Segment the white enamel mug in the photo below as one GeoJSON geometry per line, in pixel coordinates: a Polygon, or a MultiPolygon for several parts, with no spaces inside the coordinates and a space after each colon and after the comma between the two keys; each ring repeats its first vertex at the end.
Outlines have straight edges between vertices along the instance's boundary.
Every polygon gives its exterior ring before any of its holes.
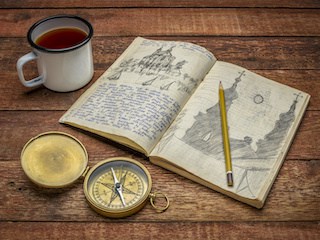
{"type": "Polygon", "coordinates": [[[28,41],[32,48],[33,51],[21,57],[17,62],[17,70],[19,78],[22,84],[27,87],[34,87],[42,84],[48,89],[59,92],[67,92],[76,90],[81,88],[91,81],[94,73],[91,40],[93,33],[92,25],[87,21],[77,16],[69,15],[58,15],[43,19],[33,25],[29,30],[27,35],[28,41]],[[68,48],[52,49],[43,47],[36,44],[36,40],[45,33],[60,28],[76,28],[86,33],[86,37],[79,43],[68,48]],[[28,62],[36,59],[39,76],[30,80],[25,79],[23,71],[23,66],[28,62]]]}

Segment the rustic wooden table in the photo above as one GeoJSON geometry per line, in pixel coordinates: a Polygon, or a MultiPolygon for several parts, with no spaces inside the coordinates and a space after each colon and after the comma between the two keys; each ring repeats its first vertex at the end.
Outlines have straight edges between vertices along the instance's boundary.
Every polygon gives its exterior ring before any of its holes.
{"type": "MultiPolygon", "coordinates": [[[[217,1],[195,0],[174,1],[122,0],[88,1],[80,0],[68,1],[2,0],[0,4],[0,190],[0,239],[7,239],[213,239],[320,239],[320,106],[320,2],[316,0],[297,1],[259,0],[236,0],[217,1]],[[137,36],[159,39],[187,41],[202,45],[214,53],[217,59],[237,64],[282,83],[295,87],[311,94],[311,100],[304,118],[263,209],[259,210],[236,201],[159,167],[150,164],[146,158],[133,151],[104,139],[96,137],[58,123],[58,119],[87,88],[68,93],[53,92],[42,87],[30,90],[22,86],[18,80],[15,65],[18,58],[31,50],[26,39],[27,29],[39,19],[61,13],[76,14],[92,22],[95,31],[93,42],[95,72],[92,83],[103,73],[137,36]],[[23,146],[31,138],[40,133],[54,130],[66,132],[78,138],[88,149],[90,166],[108,157],[122,156],[131,157],[143,163],[152,174],[155,189],[160,189],[169,195],[172,205],[165,213],[156,214],[149,204],[142,211],[128,218],[116,220],[105,218],[92,211],[85,200],[81,181],[65,189],[49,190],[38,188],[27,179],[20,165],[20,154],[23,146]]],[[[30,64],[25,68],[29,77],[37,74],[30,64]]]]}

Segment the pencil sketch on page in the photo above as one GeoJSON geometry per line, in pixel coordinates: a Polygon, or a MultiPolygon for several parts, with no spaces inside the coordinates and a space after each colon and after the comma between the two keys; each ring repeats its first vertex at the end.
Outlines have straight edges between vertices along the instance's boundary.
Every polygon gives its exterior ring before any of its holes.
{"type": "Polygon", "coordinates": [[[134,56],[128,59],[124,59],[113,71],[113,73],[107,77],[110,80],[118,80],[125,74],[133,74],[138,75],[138,80],[137,82],[144,86],[158,86],[162,90],[169,90],[170,88],[190,94],[197,86],[200,81],[201,80],[191,76],[182,69],[188,65],[188,61],[177,57],[174,53],[177,46],[173,45],[166,47],[157,42],[157,48],[151,53],[142,57],[134,56]]]}
{"type": "MultiPolygon", "coordinates": [[[[249,134],[240,139],[230,137],[230,143],[233,166],[241,169],[241,174],[238,179],[235,189],[236,193],[242,194],[254,198],[257,193],[252,185],[252,179],[262,182],[272,166],[273,162],[281,149],[284,140],[295,118],[295,112],[296,106],[301,96],[299,92],[292,95],[292,101],[285,112],[280,113],[273,125],[272,131],[267,132],[262,138],[255,141],[249,134]]],[[[161,145],[159,145],[159,151],[163,150],[173,137],[178,139],[194,149],[208,156],[212,156],[212,161],[225,161],[223,149],[221,128],[219,102],[204,111],[200,111],[195,115],[193,124],[187,129],[182,137],[175,136],[175,129],[164,136],[161,145]]],[[[226,107],[227,113],[232,107],[233,103],[237,101],[239,96],[236,88],[241,84],[242,78],[246,77],[246,72],[242,71],[234,79],[233,85],[229,88],[225,89],[225,95],[226,107]]],[[[259,114],[259,105],[268,101],[268,96],[272,93],[268,90],[262,94],[257,91],[252,97],[252,102],[257,106],[255,111],[259,114]]],[[[179,128],[179,120],[171,128],[179,128]]],[[[182,114],[186,114],[184,111],[182,114]]]]}

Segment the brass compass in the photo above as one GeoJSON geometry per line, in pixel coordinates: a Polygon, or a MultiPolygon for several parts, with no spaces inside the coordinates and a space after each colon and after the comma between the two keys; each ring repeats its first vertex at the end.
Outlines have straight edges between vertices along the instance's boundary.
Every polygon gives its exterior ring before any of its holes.
{"type": "Polygon", "coordinates": [[[39,135],[29,140],[21,152],[21,161],[22,167],[27,176],[35,183],[43,187],[52,188],[57,188],[69,185],[76,181],[80,176],[84,176],[84,193],[88,203],[98,213],[107,217],[118,218],[129,216],[141,210],[149,199],[152,206],[159,212],[165,211],[169,206],[169,200],[165,194],[159,193],[151,193],[152,185],[151,175],[145,167],[137,161],[129,158],[121,157],[107,159],[98,163],[92,168],[87,167],[88,157],[86,150],[79,140],[68,134],[57,132],[48,132],[39,135]],[[163,198],[165,202],[164,206],[155,206],[155,198],[163,198]]]}
{"type": "Polygon", "coordinates": [[[84,183],[84,193],[91,207],[101,214],[110,217],[123,217],[128,216],[138,211],[146,204],[149,198],[153,207],[160,212],[166,210],[169,206],[169,201],[165,195],[160,193],[151,194],[152,181],[148,170],[141,164],[135,160],[122,157],[124,158],[112,158],[104,160],[93,167],[88,173],[84,183]],[[162,197],[166,199],[166,206],[162,207],[155,207],[153,200],[157,197],[162,197]]]}

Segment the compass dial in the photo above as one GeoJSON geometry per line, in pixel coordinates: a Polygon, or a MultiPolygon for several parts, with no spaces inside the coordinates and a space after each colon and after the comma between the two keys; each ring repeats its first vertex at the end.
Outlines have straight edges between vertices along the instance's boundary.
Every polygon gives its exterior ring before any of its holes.
{"type": "Polygon", "coordinates": [[[114,169],[116,175],[119,182],[122,186],[122,192],[125,202],[125,206],[122,202],[116,187],[112,173],[111,169],[107,172],[98,177],[97,181],[93,185],[92,190],[92,194],[96,201],[100,203],[103,206],[114,209],[119,209],[131,206],[137,202],[142,197],[145,192],[145,181],[142,180],[139,175],[131,170],[132,169],[124,168],[122,164],[119,168],[114,169]]]}
{"type": "Polygon", "coordinates": [[[107,216],[116,217],[121,217],[132,214],[142,208],[149,196],[151,189],[151,177],[143,165],[131,159],[124,158],[120,159],[116,158],[117,159],[108,159],[98,164],[89,172],[84,185],[84,189],[86,197],[91,206],[100,213],[107,216]]]}

